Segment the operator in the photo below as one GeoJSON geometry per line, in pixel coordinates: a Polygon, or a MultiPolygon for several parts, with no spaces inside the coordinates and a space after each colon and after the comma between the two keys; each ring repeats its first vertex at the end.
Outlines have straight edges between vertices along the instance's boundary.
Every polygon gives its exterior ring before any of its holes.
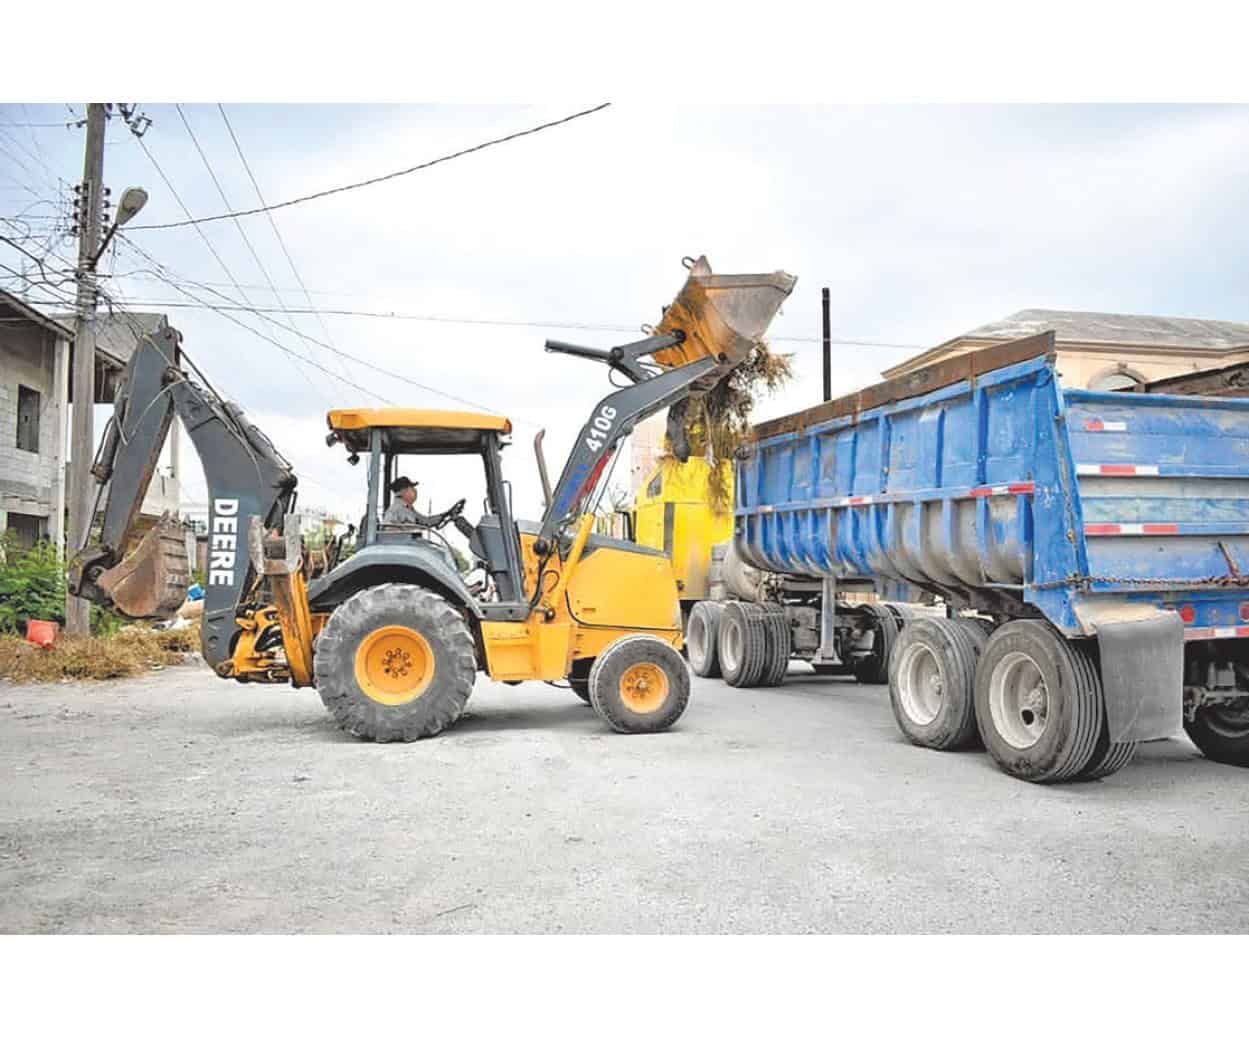
{"type": "Polygon", "coordinates": [[[411,525],[434,529],[438,529],[451,521],[466,538],[472,537],[474,529],[461,515],[465,503],[463,499],[444,512],[428,516],[418,512],[414,507],[417,496],[417,485],[404,475],[391,482],[390,489],[394,497],[383,515],[383,524],[411,525]]]}

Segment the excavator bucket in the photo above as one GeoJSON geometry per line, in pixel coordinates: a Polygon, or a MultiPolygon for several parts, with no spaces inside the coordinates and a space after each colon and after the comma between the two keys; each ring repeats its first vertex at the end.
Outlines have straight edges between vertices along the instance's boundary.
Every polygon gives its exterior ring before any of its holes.
{"type": "Polygon", "coordinates": [[[162,619],[171,617],[184,602],[191,581],[184,529],[170,513],[166,512],[144,536],[135,550],[120,563],[102,574],[95,583],[110,597],[114,609],[134,619],[162,619]]]}
{"type": "Polygon", "coordinates": [[[715,275],[704,255],[688,265],[689,274],[686,282],[672,304],[666,308],[656,332],[660,334],[683,331],[686,337],[681,345],[654,353],[654,360],[665,368],[674,368],[709,356],[718,358],[727,369],[740,365],[761,339],[796,283],[797,278],[780,270],[769,274],[715,275]]]}

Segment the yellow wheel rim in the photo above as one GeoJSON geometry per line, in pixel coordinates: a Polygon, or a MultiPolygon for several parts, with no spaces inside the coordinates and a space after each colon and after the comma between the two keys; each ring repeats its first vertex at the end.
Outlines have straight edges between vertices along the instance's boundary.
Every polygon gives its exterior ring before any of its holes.
{"type": "Polygon", "coordinates": [[[669,680],[663,669],[654,663],[639,663],[628,667],[619,680],[619,691],[624,704],[633,712],[644,714],[656,711],[665,703],[669,692],[669,680]]]}
{"type": "Polygon", "coordinates": [[[410,702],[423,694],[435,675],[435,658],[430,644],[422,634],[406,626],[387,626],[371,632],[360,644],[355,656],[355,674],[357,683],[367,697],[384,705],[393,706],[410,702]]]}

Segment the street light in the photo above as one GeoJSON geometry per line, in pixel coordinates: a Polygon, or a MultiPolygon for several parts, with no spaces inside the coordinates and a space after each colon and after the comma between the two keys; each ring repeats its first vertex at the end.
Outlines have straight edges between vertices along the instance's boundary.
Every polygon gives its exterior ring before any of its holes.
{"type": "Polygon", "coordinates": [[[98,251],[92,259],[91,264],[93,268],[107,248],[118,228],[124,225],[142,210],[148,200],[148,193],[142,187],[131,187],[124,190],[117,212],[116,219],[107,232],[98,251]]]}

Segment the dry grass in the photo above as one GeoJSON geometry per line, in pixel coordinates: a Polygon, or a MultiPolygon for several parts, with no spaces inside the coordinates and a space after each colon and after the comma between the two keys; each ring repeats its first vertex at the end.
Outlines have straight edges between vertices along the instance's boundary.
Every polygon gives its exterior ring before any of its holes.
{"type": "MultiPolygon", "coordinates": [[[[766,343],[757,343],[750,356],[704,395],[690,398],[683,418],[692,457],[703,457],[712,463],[733,459],[736,450],[750,439],[750,416],[757,398],[764,392],[773,392],[792,377],[792,355],[774,353],[766,343]]],[[[721,510],[729,508],[731,495],[722,467],[713,465],[710,477],[711,504],[721,510]]]]}
{"type": "Polygon", "coordinates": [[[188,654],[198,651],[200,643],[199,625],[194,625],[174,631],[160,631],[132,625],[110,636],[81,638],[60,636],[52,649],[44,650],[16,636],[0,636],[0,677],[20,682],[44,682],[85,679],[110,679],[132,677],[156,668],[186,663],[188,654]]]}

